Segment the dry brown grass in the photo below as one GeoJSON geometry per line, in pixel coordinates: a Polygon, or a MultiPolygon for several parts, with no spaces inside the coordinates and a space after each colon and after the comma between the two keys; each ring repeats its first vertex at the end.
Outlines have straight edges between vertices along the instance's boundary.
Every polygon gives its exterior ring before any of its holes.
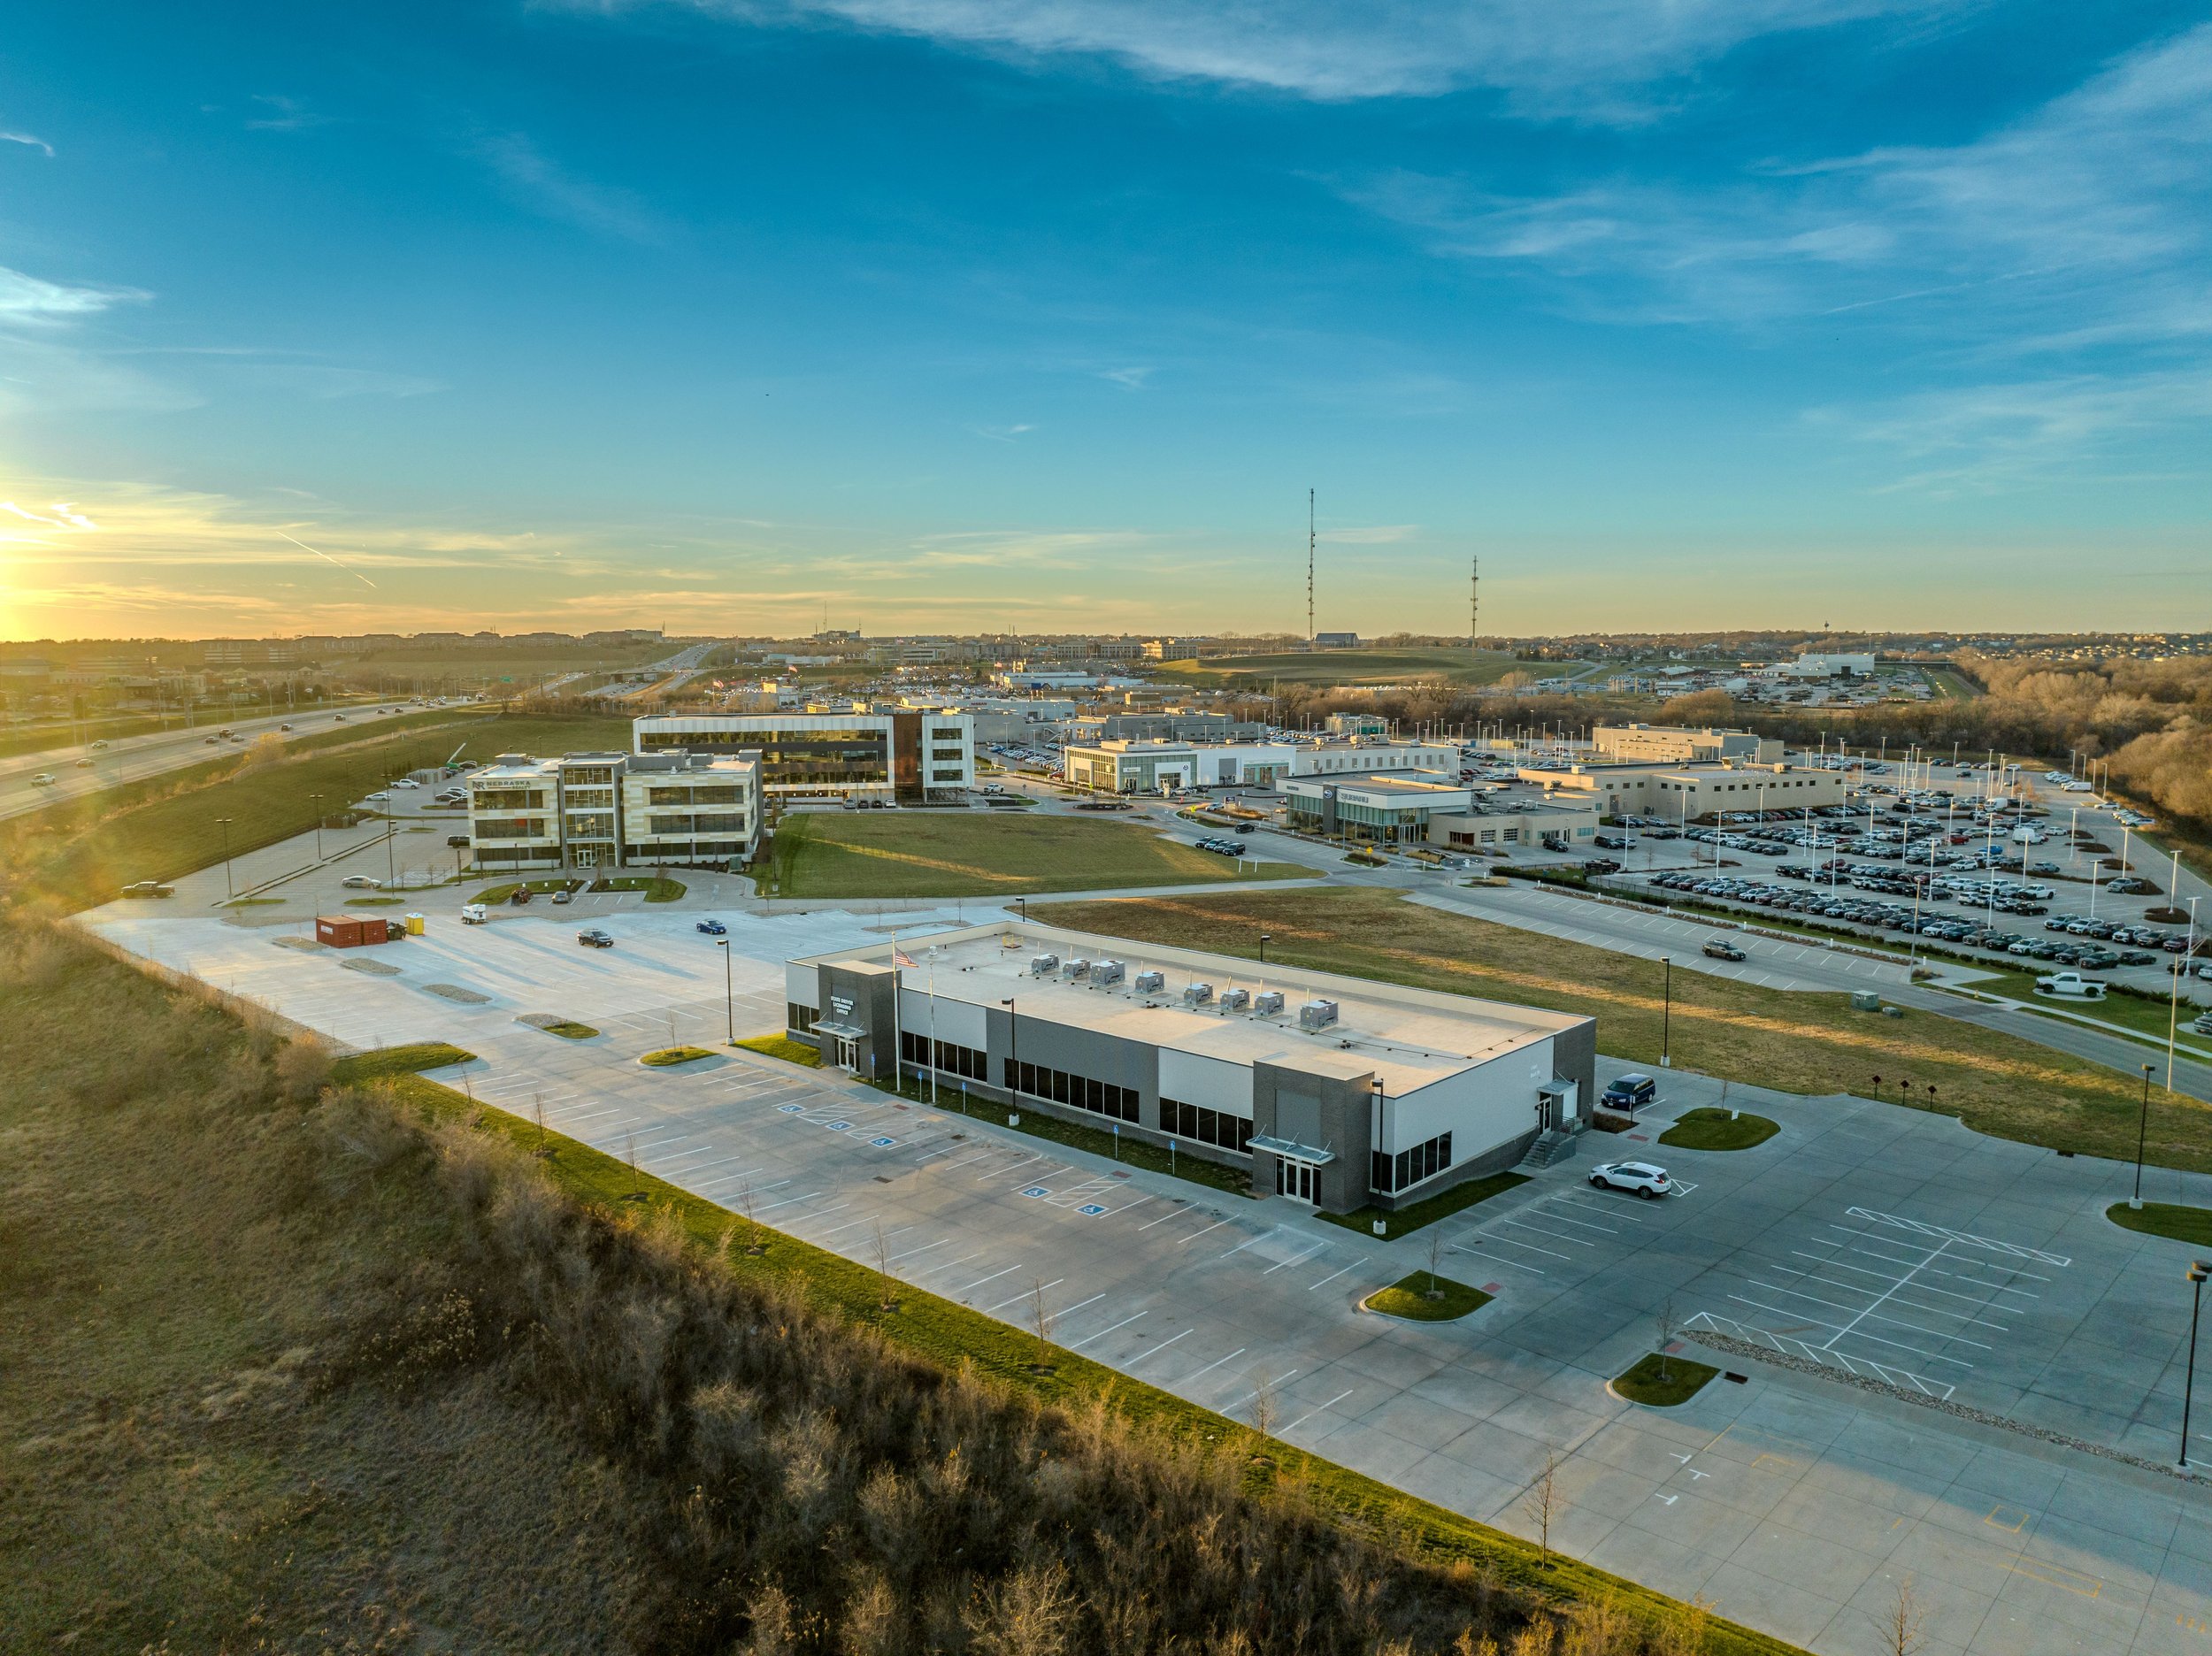
{"type": "MultiPolygon", "coordinates": [[[[1809,1095],[1849,1092],[1897,1101],[1900,1078],[1911,1081],[1911,1103],[1961,1116],[1971,1127],[1993,1136],[2131,1161],[2136,1145],[2139,1083],[2115,1071],[1973,1025],[1913,1010],[1899,1020],[1851,1010],[1846,994],[1782,993],[1688,970],[1672,974],[1671,1051],[1674,1067],[1809,1095]]],[[[1260,933],[1270,933],[1270,960],[1595,1016],[1601,1052],[1647,1065],[1657,1064],[1666,1007],[1659,963],[1413,904],[1389,892],[1365,889],[1054,903],[1048,914],[1053,924],[1137,939],[1256,956],[1260,933]]],[[[2152,1094],[2146,1154],[2157,1164],[2212,1169],[2212,1108],[2182,1095],[2152,1094]]]]}

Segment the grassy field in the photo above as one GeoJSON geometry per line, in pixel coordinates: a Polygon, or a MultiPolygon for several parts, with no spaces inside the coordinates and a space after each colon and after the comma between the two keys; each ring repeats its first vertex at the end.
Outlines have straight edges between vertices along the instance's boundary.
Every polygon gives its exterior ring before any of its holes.
{"type": "Polygon", "coordinates": [[[1466,1181],[1425,1200],[1394,1210],[1365,1207],[1342,1215],[1318,1213],[1316,1217],[1371,1236],[1374,1221],[1384,1223],[1383,1237],[1394,1240],[1527,1182],[1527,1176],[1508,1170],[1466,1181]]]}
{"type": "Polygon", "coordinates": [[[369,1054],[339,1066],[140,978],[82,945],[18,929],[0,939],[0,1056],[25,1082],[10,1093],[8,1178],[0,1182],[0,1622],[27,1648],[218,1650],[847,1651],[1027,1651],[1106,1648],[1093,1607],[1143,1606],[1146,1649],[1380,1650],[1444,1656],[1465,1628],[1507,1641],[1532,1621],[1581,1623],[1576,1651],[1629,1656],[1655,1624],[1711,1656],[1782,1656],[1786,1648],[1307,1455],[1226,1420],[948,1300],[902,1285],[889,1303],[875,1272],[763,1227],[410,1073],[457,1055],[436,1046],[369,1054]],[[107,1039],[71,1039],[89,1016],[107,1039]]]}
{"type": "MultiPolygon", "coordinates": [[[[775,832],[772,856],[758,878],[774,878],[778,894],[785,898],[1004,897],[1020,894],[1217,882],[1240,878],[1235,863],[1134,824],[1062,816],[901,811],[875,813],[808,813],[787,817],[775,832]]],[[[1309,870],[1281,863],[1263,863],[1242,878],[1258,880],[1303,877],[1309,870]]]]}
{"type": "MultiPolygon", "coordinates": [[[[1938,1016],[1909,1011],[1901,1020],[1853,1011],[1845,994],[1781,994],[1733,980],[1686,971],[1673,979],[1671,1024],[1674,1067],[1811,1096],[1843,1092],[1895,1099],[1900,1078],[1912,1081],[1914,1105],[1960,1116],[1970,1128],[2001,1138],[2128,1161],[2134,1155],[2139,1081],[2094,1064],[1938,1016]]],[[[1271,933],[1269,960],[1595,1016],[1601,1051],[1647,1068],[1657,1064],[1664,1007],[1660,963],[1409,904],[1386,891],[1297,891],[1054,904],[1055,924],[1148,941],[1256,957],[1259,933],[1271,933]]],[[[2212,1170],[2212,1107],[2179,1094],[2151,1094],[2147,1158],[2164,1166],[2212,1170]]]]}
{"type": "Polygon", "coordinates": [[[660,876],[618,876],[598,878],[591,883],[589,889],[595,893],[643,893],[647,902],[662,903],[678,901],[686,894],[687,888],[680,881],[660,876]]]}
{"type": "Polygon", "coordinates": [[[1459,685],[1490,685],[1514,670],[1525,671],[1539,678],[1567,673],[1586,663],[1520,662],[1506,652],[1425,648],[1277,653],[1164,663],[1158,676],[1194,684],[1220,684],[1234,678],[1252,678],[1306,686],[1400,683],[1428,679],[1459,685]]]}
{"type": "Polygon", "coordinates": [[[611,718],[545,717],[465,709],[319,733],[268,754],[237,755],[0,822],[0,863],[10,892],[34,891],[73,909],[108,901],[122,884],[146,878],[171,879],[220,861],[225,841],[218,818],[230,817],[229,846],[234,855],[311,829],[319,809],[307,795],[322,794],[321,810],[334,814],[396,774],[442,762],[458,744],[480,758],[507,751],[560,752],[627,740],[626,722],[611,718]]]}
{"type": "Polygon", "coordinates": [[[2212,1209],[2183,1205],[2146,1202],[2140,1209],[2132,1209],[2124,1201],[2108,1207],[2107,1216],[2114,1223],[2130,1230],[2184,1242],[2200,1247],[2212,1247],[2212,1209]]]}
{"type": "Polygon", "coordinates": [[[1943,668],[1924,668],[1924,671],[1937,696],[1944,701],[1966,702],[1979,698],[1984,694],[1955,671],[1943,668]]]}
{"type": "Polygon", "coordinates": [[[1656,1139],[1659,1145],[1717,1153],[1747,1149],[1766,1141],[1779,1131],[1778,1124],[1770,1119],[1746,1113],[1732,1116],[1729,1111],[1717,1108],[1696,1108],[1686,1112],[1656,1139]]]}
{"type": "Polygon", "coordinates": [[[2053,1008],[2153,1038],[2162,1043],[2167,1035],[2170,1010],[2178,1041],[2183,1046],[2212,1045],[2212,1039],[2193,1034],[2189,1025],[2202,1008],[2182,998],[2177,1010],[2164,999],[2151,1001],[2131,995],[2110,994],[2100,1000],[2057,1000],[2035,993],[2036,977],[2067,969],[2043,964],[2036,971],[1998,971],[1986,978],[1978,977],[1964,986],[1967,990],[2006,996],[2039,1008],[2053,1008]]]}

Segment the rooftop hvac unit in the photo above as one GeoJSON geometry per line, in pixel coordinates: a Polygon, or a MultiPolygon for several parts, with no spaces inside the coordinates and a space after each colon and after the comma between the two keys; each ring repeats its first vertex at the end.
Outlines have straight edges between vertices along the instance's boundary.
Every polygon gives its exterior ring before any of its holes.
{"type": "Polygon", "coordinates": [[[1147,970],[1137,974],[1133,985],[1135,991],[1141,993],[1158,993],[1164,986],[1164,974],[1156,970],[1147,970]]]}
{"type": "Polygon", "coordinates": [[[1125,975],[1124,963],[1115,960],[1102,960],[1092,968],[1091,981],[1095,985],[1103,985],[1117,983],[1122,980],[1125,975]]]}
{"type": "Polygon", "coordinates": [[[1049,977],[1059,967],[1059,959],[1056,954],[1047,953],[1033,956],[1031,964],[1032,977],[1049,977]]]}
{"type": "Polygon", "coordinates": [[[1284,1009],[1285,997],[1280,992],[1268,991],[1260,993],[1255,1002],[1255,1009],[1263,1016],[1279,1014],[1284,1009]]]}
{"type": "Polygon", "coordinates": [[[1326,1000],[1315,1000],[1302,1006],[1299,1015],[1301,1029],[1317,1030],[1334,1024],[1338,1021],[1339,1008],[1337,1002],[1326,1000]]]}
{"type": "Polygon", "coordinates": [[[1186,1005],[1195,1008],[1210,1002],[1213,998],[1213,989],[1210,984],[1194,983],[1187,985],[1183,993],[1183,1000],[1186,1005]]]}
{"type": "Polygon", "coordinates": [[[1249,991],[1240,988],[1232,988],[1223,992],[1219,999],[1219,1005],[1225,1011],[1241,1010],[1249,1005],[1250,998],[1249,991]]]}
{"type": "Polygon", "coordinates": [[[1071,980],[1087,978],[1090,973],[1093,966],[1087,959],[1075,958],[1066,962],[1061,968],[1063,977],[1071,980]]]}

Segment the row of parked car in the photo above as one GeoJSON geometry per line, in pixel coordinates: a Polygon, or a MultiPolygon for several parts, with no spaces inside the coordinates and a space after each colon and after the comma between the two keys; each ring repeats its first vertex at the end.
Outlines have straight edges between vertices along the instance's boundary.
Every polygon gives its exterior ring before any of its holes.
{"type": "MultiPolygon", "coordinates": [[[[1232,857],[1241,857],[1248,854],[1248,848],[1240,840],[1217,836],[1199,839],[1194,842],[1196,848],[1232,857]]],[[[1235,831],[1240,835],[1249,833],[1252,830],[1250,824],[1240,824],[1235,831]]]]}

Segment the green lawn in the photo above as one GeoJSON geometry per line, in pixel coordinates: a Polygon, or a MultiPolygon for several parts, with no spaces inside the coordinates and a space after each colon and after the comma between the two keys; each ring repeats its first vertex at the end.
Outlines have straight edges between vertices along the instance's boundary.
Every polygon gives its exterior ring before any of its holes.
{"type": "MultiPolygon", "coordinates": [[[[2164,998],[2154,1000],[2115,993],[2095,1001],[2039,996],[2033,989],[2036,977],[2070,969],[2043,963],[2038,971],[2001,971],[1963,985],[1967,990],[2010,997],[2039,1008],[2054,1008],[2163,1041],[2168,1032],[2170,1005],[2164,998]]],[[[2184,998],[2173,1015],[2178,1040],[2183,1044],[2208,1045],[2206,1038],[2193,1034],[2189,1025],[2202,1008],[2184,998]]],[[[2097,977],[2099,972],[2085,972],[2085,976],[2097,977]]]]}
{"type": "Polygon", "coordinates": [[[780,1033],[744,1039],[733,1043],[737,1046],[810,1068],[821,1068],[821,1055],[818,1048],[780,1033]]]}
{"type": "MultiPolygon", "coordinates": [[[[1673,975],[1671,1048],[1676,1068],[1814,1096],[1843,1092],[1897,1100],[1900,1080],[1909,1082],[1912,1106],[1958,1116],[1969,1128],[2006,1138],[2129,1162],[2135,1154],[2140,1078],[1974,1025],[1914,1009],[1900,1019],[1851,1012],[1846,994],[1772,991],[1737,980],[1688,971],[1673,975]]],[[[1099,933],[1256,958],[1260,933],[1270,933],[1269,961],[1594,1016],[1604,1052],[1645,1068],[1657,1064],[1666,1008],[1661,963],[1420,906],[1372,888],[1217,893],[1055,905],[1056,923],[1099,933]]],[[[2149,1105],[2147,1157],[2161,1165],[2212,1171],[2212,1105],[2154,1089],[2149,1105]]]]}
{"type": "MultiPolygon", "coordinates": [[[[1227,881],[1240,878],[1237,863],[1135,824],[1076,817],[958,812],[809,813],[787,817],[777,830],[762,881],[773,878],[778,895],[787,898],[986,897],[1227,881]]],[[[1261,880],[1308,877],[1310,870],[1286,864],[1263,863],[1240,878],[1261,880]]]]}
{"type": "Polygon", "coordinates": [[[646,1053],[638,1061],[648,1067],[664,1068],[672,1067],[715,1056],[710,1050],[694,1046],[683,1045],[646,1053]]]}
{"type": "Polygon", "coordinates": [[[597,1037],[601,1032],[600,1029],[572,1020],[562,1019],[555,1022],[534,1025],[551,1034],[568,1039],[587,1039],[597,1037]]]}
{"type": "Polygon", "coordinates": [[[1433,1322],[1457,1320],[1491,1302],[1492,1294],[1424,1271],[1417,1271],[1369,1296],[1363,1303],[1368,1310],[1405,1320],[1433,1322]]]}
{"type": "Polygon", "coordinates": [[[2197,1246],[2212,1247],[2212,1209],[2183,1205],[2146,1202],[2140,1209],[2131,1209],[2124,1200],[2108,1207],[2106,1216],[2114,1223],[2132,1231],[2184,1242],[2197,1246]]]}
{"type": "Polygon", "coordinates": [[[686,893],[687,888],[681,882],[660,876],[622,876],[597,879],[592,882],[588,889],[595,893],[643,893],[648,902],[668,902],[679,900],[686,893]]]}
{"type": "Polygon", "coordinates": [[[1694,1396],[1721,1372],[1717,1368],[1676,1356],[1663,1357],[1650,1353],[1612,1382],[1613,1391],[1628,1400],[1655,1407],[1675,1407],[1694,1396]]]}
{"type": "Polygon", "coordinates": [[[1663,1146],[1706,1151],[1733,1151],[1749,1148],[1763,1142],[1778,1131],[1778,1124],[1770,1119],[1749,1114],[1731,1115],[1729,1110],[1709,1108],[1691,1109],[1677,1120],[1674,1125],[1658,1138],[1657,1142],[1663,1146]]]}
{"type": "Polygon", "coordinates": [[[565,878],[539,878],[526,880],[503,882],[485,887],[475,893],[469,901],[479,903],[495,904],[506,903],[518,890],[526,888],[535,894],[552,894],[565,890],[580,889],[584,883],[581,879],[565,878]]]}
{"type": "Polygon", "coordinates": [[[1526,1176],[1508,1170],[1466,1181],[1427,1200],[1392,1211],[1369,1207],[1341,1214],[1318,1213],[1317,1218],[1371,1236],[1374,1221],[1383,1221],[1385,1238],[1396,1239],[1529,1181],[1526,1176]]]}

